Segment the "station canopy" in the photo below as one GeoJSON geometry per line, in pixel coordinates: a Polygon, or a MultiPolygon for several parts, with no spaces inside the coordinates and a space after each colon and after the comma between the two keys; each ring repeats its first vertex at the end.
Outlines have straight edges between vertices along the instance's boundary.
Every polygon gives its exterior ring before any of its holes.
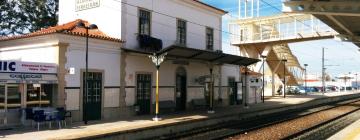
{"type": "MultiPolygon", "coordinates": [[[[228,54],[224,53],[221,51],[215,51],[198,49],[185,47],[176,45],[171,45],[173,46],[167,47],[154,53],[159,54],[167,53],[166,57],[167,59],[176,60],[192,60],[209,62],[215,64],[228,64],[244,66],[248,66],[252,64],[256,63],[260,60],[251,58],[228,54]]],[[[125,51],[128,52],[132,52],[146,54],[152,54],[152,53],[144,51],[137,50],[126,48],[121,48],[125,51]]]]}

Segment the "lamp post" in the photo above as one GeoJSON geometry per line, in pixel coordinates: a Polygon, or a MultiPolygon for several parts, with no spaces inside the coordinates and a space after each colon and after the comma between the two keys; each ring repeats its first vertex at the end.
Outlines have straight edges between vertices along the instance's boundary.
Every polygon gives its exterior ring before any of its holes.
{"type": "Polygon", "coordinates": [[[262,89],[262,101],[264,104],[264,91],[265,85],[264,80],[265,82],[264,74],[265,76],[265,70],[264,72],[265,68],[264,69],[265,65],[265,60],[266,56],[262,55],[261,54],[262,62],[263,62],[262,67],[262,86],[263,84],[262,89]]]}
{"type": "Polygon", "coordinates": [[[84,112],[83,114],[83,118],[84,124],[87,124],[88,120],[87,119],[87,109],[86,105],[88,101],[87,102],[88,90],[88,31],[94,29],[98,29],[97,25],[93,24],[87,26],[81,21],[77,23],[77,27],[86,29],[86,43],[85,60],[85,77],[84,75],[85,83],[85,89],[83,97],[84,102],[83,107],[84,112]]]}
{"type": "Polygon", "coordinates": [[[155,64],[156,68],[156,100],[155,98],[156,102],[155,117],[152,119],[155,121],[159,121],[162,119],[159,116],[159,72],[160,64],[164,61],[165,57],[168,54],[166,53],[160,54],[160,55],[155,53],[154,54],[149,56],[149,58],[151,58],[153,63],[155,64]]]}
{"type": "Polygon", "coordinates": [[[350,89],[352,89],[352,84],[351,79],[350,75],[351,77],[351,72],[348,73],[349,76],[348,76],[350,84],[350,89]]]}
{"type": "Polygon", "coordinates": [[[283,90],[284,92],[284,98],[286,98],[286,65],[285,67],[287,60],[285,59],[280,60],[282,61],[284,66],[283,72],[284,78],[283,76],[284,86],[283,90]]]}
{"type": "Polygon", "coordinates": [[[304,69],[305,73],[305,79],[304,77],[305,81],[304,79],[305,85],[305,89],[304,87],[305,93],[306,96],[307,94],[307,69],[306,69],[308,65],[309,64],[304,64],[305,70],[304,69]]]}
{"type": "Polygon", "coordinates": [[[208,86],[209,88],[209,106],[208,113],[211,114],[215,113],[214,108],[214,82],[213,73],[213,69],[211,65],[210,72],[210,85],[208,86]]]}
{"type": "Polygon", "coordinates": [[[355,78],[356,86],[356,90],[358,90],[358,88],[357,75],[359,74],[355,73],[355,78]]]}

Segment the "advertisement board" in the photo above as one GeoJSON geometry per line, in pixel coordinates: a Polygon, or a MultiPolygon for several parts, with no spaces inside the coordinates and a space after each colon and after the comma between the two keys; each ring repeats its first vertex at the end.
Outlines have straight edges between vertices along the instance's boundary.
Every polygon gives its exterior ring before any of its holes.
{"type": "Polygon", "coordinates": [[[8,60],[4,60],[6,61],[0,60],[0,73],[38,73],[49,74],[53,74],[57,73],[57,64],[51,63],[47,63],[29,62],[16,61],[8,60]]]}

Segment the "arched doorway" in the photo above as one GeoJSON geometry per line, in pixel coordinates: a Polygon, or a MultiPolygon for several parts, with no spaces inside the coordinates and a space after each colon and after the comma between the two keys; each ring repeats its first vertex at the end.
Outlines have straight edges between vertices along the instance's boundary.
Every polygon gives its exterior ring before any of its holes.
{"type": "Polygon", "coordinates": [[[184,67],[178,67],[176,71],[176,92],[175,90],[176,98],[176,109],[179,110],[185,110],[186,108],[186,104],[187,84],[186,71],[184,67]]]}

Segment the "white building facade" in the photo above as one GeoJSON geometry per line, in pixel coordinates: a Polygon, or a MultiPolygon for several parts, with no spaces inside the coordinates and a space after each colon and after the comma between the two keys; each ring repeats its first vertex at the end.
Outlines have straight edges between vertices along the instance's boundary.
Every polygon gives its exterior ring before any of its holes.
{"type": "MultiPolygon", "coordinates": [[[[21,122],[25,124],[24,120],[25,112],[19,111],[27,108],[56,107],[64,107],[72,112],[72,117],[73,121],[82,120],[83,102],[81,97],[85,97],[82,90],[84,86],[83,82],[85,67],[85,49],[86,43],[84,31],[76,27],[76,22],[83,22],[89,24],[85,21],[78,20],[66,24],[38,31],[29,34],[0,39],[0,59],[2,64],[16,63],[13,69],[0,69],[0,110],[5,115],[4,120],[0,124],[5,125],[15,125],[21,122]]],[[[90,32],[88,51],[89,78],[93,81],[89,83],[91,95],[89,95],[89,99],[100,103],[93,107],[98,109],[99,119],[107,119],[117,117],[112,108],[119,108],[120,62],[120,49],[123,43],[120,39],[110,38],[97,30],[90,32]]]]}
{"type": "MultiPolygon", "coordinates": [[[[59,24],[71,21],[75,19],[85,19],[92,23],[97,24],[100,29],[109,35],[126,41],[124,48],[131,50],[144,51],[139,42],[139,35],[147,35],[162,41],[162,49],[174,45],[203,50],[208,50],[212,51],[221,50],[222,38],[221,34],[222,17],[226,12],[198,1],[187,0],[183,1],[177,0],[112,0],[103,1],[96,0],[88,2],[72,1],[60,1],[59,24]],[[82,6],[86,8],[73,8],[82,6]]],[[[206,91],[204,83],[199,83],[198,80],[210,74],[209,66],[206,62],[167,60],[160,67],[160,101],[171,102],[176,105],[175,109],[182,110],[192,107],[191,101],[198,99],[204,99],[206,91]]],[[[153,112],[153,107],[155,100],[155,78],[156,68],[147,54],[130,51],[122,51],[121,81],[123,90],[120,93],[128,114],[134,114],[133,110],[138,110],[140,107],[140,112],[146,113],[153,112]],[[145,99],[151,105],[144,105],[140,103],[145,99]],[[146,87],[140,87],[141,84],[146,84],[146,87]],[[140,81],[145,77],[146,81],[140,81]]],[[[215,100],[220,100],[222,105],[226,105],[230,104],[229,97],[231,93],[229,87],[232,83],[240,81],[240,74],[238,65],[217,65],[212,67],[215,78],[214,82],[215,100]]]]}
{"type": "MultiPolygon", "coordinates": [[[[165,60],[160,66],[159,93],[160,114],[164,110],[181,111],[208,105],[220,106],[241,104],[243,98],[241,81],[239,65],[251,65],[259,60],[225,54],[221,51],[222,38],[221,34],[222,16],[227,12],[195,0],[89,0],[85,1],[79,0],[61,0],[59,4],[59,25],[82,21],[88,24],[96,24],[103,33],[110,36],[97,38],[95,32],[89,42],[89,64],[90,80],[93,96],[89,99],[97,102],[92,104],[85,104],[84,87],[84,73],[85,41],[83,36],[72,36],[60,34],[53,34],[44,36],[30,37],[37,42],[30,45],[38,49],[43,49],[40,44],[44,42],[53,46],[59,44],[66,47],[54,48],[53,53],[39,50],[30,51],[25,41],[18,39],[0,42],[0,48],[15,48],[19,46],[25,46],[26,53],[14,59],[10,52],[0,52],[0,60],[8,60],[19,59],[23,61],[51,63],[57,65],[57,93],[54,106],[62,106],[71,111],[74,121],[84,120],[84,114],[91,120],[126,118],[136,115],[151,114],[155,112],[155,97],[156,67],[148,55],[166,53],[165,60]],[[25,59],[29,53],[36,53],[32,59],[25,59]],[[86,113],[86,108],[91,108],[91,111],[86,113]]],[[[21,51],[14,49],[14,54],[21,51]]],[[[74,27],[75,33],[78,27],[74,27]]],[[[45,48],[52,48],[46,45],[45,48]]]]}

